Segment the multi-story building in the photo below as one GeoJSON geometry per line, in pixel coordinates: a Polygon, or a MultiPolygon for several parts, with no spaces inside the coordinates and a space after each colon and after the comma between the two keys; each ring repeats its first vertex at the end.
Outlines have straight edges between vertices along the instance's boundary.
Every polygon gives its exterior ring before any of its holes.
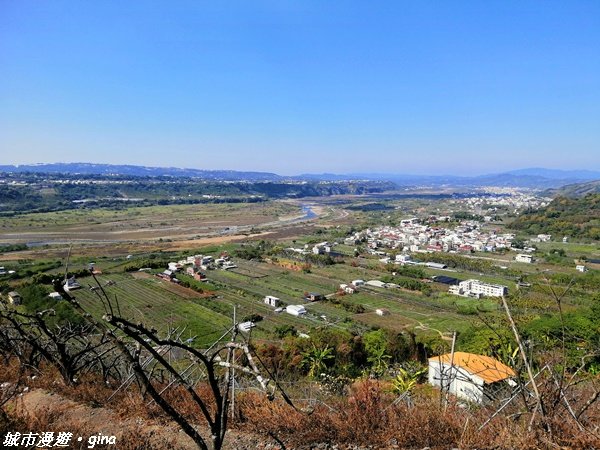
{"type": "Polygon", "coordinates": [[[508,294],[508,289],[506,286],[487,283],[475,279],[463,280],[456,286],[450,286],[449,292],[453,294],[468,297],[473,297],[478,298],[482,296],[493,297],[501,297],[508,294]]]}

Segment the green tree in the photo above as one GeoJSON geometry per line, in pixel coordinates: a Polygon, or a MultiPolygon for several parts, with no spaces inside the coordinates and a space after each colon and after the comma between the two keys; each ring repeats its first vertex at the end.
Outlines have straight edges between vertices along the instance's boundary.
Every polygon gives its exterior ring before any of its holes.
{"type": "Polygon", "coordinates": [[[308,368],[308,376],[314,378],[318,376],[327,369],[326,362],[334,358],[332,347],[326,346],[319,349],[313,342],[312,348],[307,351],[302,353],[303,359],[303,365],[308,368]]]}
{"type": "Polygon", "coordinates": [[[393,381],[393,392],[398,395],[409,393],[417,384],[422,375],[426,373],[428,369],[422,368],[415,370],[409,370],[405,368],[400,367],[398,370],[398,374],[393,381]]]}
{"type": "Polygon", "coordinates": [[[382,376],[385,372],[389,364],[391,357],[388,350],[388,339],[386,333],[381,329],[377,330],[364,333],[363,339],[364,345],[367,355],[367,360],[370,364],[372,373],[377,376],[382,376]]]}

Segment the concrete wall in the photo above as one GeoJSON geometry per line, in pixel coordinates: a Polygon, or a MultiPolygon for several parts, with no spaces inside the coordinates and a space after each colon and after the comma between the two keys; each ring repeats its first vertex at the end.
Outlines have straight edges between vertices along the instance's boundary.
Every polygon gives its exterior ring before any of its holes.
{"type": "Polygon", "coordinates": [[[451,373],[451,365],[439,361],[429,360],[428,380],[431,385],[443,388],[449,388],[449,392],[457,397],[470,401],[478,403],[483,403],[483,397],[484,381],[479,377],[469,373],[462,368],[454,366],[451,373]]]}

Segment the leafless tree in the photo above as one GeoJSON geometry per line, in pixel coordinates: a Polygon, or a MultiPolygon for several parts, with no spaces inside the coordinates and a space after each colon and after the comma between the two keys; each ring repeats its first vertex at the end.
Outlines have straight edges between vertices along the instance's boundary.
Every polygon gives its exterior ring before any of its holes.
{"type": "MultiPolygon", "coordinates": [[[[247,342],[240,342],[237,338],[237,323],[233,323],[231,328],[223,335],[226,341],[219,340],[208,351],[195,348],[190,340],[182,342],[180,335],[170,330],[164,338],[154,329],[122,317],[117,298],[112,299],[96,276],[92,274],[98,288],[94,290],[104,306],[105,312],[102,321],[94,318],[68,293],[57,283],[55,287],[97,330],[101,330],[107,341],[111,342],[127,362],[144,395],[148,396],[191,437],[200,449],[221,449],[228,426],[230,403],[233,397],[234,375],[251,377],[263,391],[272,396],[274,391],[269,380],[262,376],[247,342]],[[186,394],[208,426],[211,439],[206,439],[197,429],[197,417],[188,417],[168,395],[170,389],[176,388],[186,394]],[[198,388],[202,385],[207,387],[211,398],[203,398],[198,388]],[[166,386],[157,373],[166,373],[171,381],[166,386]]],[[[126,378],[121,386],[127,385],[130,378],[126,378]]]]}
{"type": "Polygon", "coordinates": [[[115,346],[105,333],[100,331],[92,323],[79,324],[75,325],[69,322],[58,325],[50,325],[48,319],[54,314],[54,310],[50,309],[31,314],[22,312],[4,305],[0,305],[0,319],[4,325],[0,333],[0,343],[6,354],[10,354],[18,358],[24,366],[36,368],[43,359],[57,368],[66,384],[72,384],[76,382],[77,378],[87,372],[100,370],[107,378],[115,368],[114,359],[110,360],[115,346]]]}

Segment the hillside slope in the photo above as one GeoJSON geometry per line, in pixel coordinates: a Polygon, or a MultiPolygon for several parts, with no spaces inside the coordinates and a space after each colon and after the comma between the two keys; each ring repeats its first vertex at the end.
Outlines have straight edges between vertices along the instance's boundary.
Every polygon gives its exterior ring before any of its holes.
{"type": "Polygon", "coordinates": [[[526,212],[509,226],[513,229],[520,230],[533,235],[540,233],[545,233],[560,236],[568,236],[600,240],[600,192],[579,198],[558,197],[545,208],[535,211],[526,212]]]}
{"type": "Polygon", "coordinates": [[[556,189],[550,189],[544,194],[551,197],[580,197],[585,196],[589,194],[600,194],[600,180],[588,181],[590,182],[581,183],[569,184],[556,189]]]}

